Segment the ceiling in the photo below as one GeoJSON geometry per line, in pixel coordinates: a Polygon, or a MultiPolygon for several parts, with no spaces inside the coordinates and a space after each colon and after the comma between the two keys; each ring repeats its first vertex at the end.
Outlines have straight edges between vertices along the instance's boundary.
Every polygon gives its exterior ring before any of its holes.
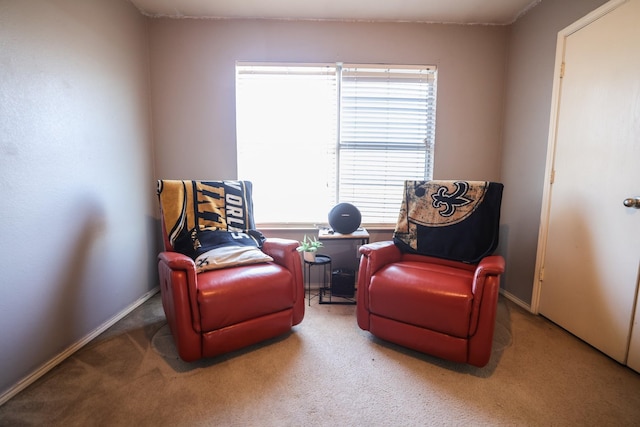
{"type": "Polygon", "coordinates": [[[143,14],[153,17],[233,19],[244,18],[281,19],[294,20],[336,20],[359,21],[411,22],[426,22],[472,24],[488,24],[501,25],[510,24],[542,0],[130,0],[143,14]]]}

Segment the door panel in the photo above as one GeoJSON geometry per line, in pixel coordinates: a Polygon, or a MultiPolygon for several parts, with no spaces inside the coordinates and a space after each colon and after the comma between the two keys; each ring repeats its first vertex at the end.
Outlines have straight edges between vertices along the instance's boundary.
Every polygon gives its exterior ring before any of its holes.
{"type": "Polygon", "coordinates": [[[640,25],[640,0],[631,0],[565,38],[564,76],[561,82],[554,163],[555,178],[550,191],[550,209],[540,297],[540,313],[621,363],[626,363],[635,304],[640,258],[640,209],[624,207],[623,202],[626,198],[640,196],[640,25]]]}
{"type": "Polygon", "coordinates": [[[640,309],[639,311],[640,303],[640,294],[638,294],[636,298],[636,311],[632,327],[629,350],[627,361],[627,365],[631,368],[640,373],[640,309]]]}

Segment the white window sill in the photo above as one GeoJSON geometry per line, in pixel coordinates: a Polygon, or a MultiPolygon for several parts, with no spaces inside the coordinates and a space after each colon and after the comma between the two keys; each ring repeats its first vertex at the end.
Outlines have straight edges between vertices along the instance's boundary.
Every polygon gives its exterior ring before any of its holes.
{"type": "MultiPolygon", "coordinates": [[[[305,231],[316,230],[322,228],[327,228],[331,227],[327,224],[297,223],[257,223],[255,227],[259,230],[270,231],[280,231],[284,230],[293,231],[305,231]]],[[[364,223],[360,226],[370,231],[391,231],[395,230],[395,224],[385,223],[370,224],[364,223]]]]}

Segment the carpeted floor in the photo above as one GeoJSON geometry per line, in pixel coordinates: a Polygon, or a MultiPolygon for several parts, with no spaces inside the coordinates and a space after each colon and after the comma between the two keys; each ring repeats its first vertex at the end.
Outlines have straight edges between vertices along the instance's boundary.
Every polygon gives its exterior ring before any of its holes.
{"type": "Polygon", "coordinates": [[[481,369],[447,362],[382,342],[356,327],[354,306],[318,305],[316,299],[307,310],[304,321],[283,337],[232,354],[190,364],[178,360],[162,311],[158,294],[119,323],[0,408],[0,426],[416,426],[439,425],[544,426],[640,426],[640,375],[623,367],[541,317],[533,316],[501,297],[493,353],[489,366],[481,369]]]}

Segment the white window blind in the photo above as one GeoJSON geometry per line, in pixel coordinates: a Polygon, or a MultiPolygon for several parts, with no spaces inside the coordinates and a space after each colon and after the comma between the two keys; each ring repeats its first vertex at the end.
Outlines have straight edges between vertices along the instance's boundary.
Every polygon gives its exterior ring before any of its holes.
{"type": "Polygon", "coordinates": [[[365,224],[396,223],[405,179],[431,179],[435,131],[436,67],[323,64],[270,64],[238,63],[236,69],[236,108],[238,163],[238,178],[251,180],[254,184],[254,201],[256,221],[262,224],[277,223],[326,223],[329,210],[338,202],[350,202],[359,208],[365,224]]]}
{"type": "Polygon", "coordinates": [[[339,202],[351,202],[360,209],[367,222],[378,223],[396,222],[404,181],[408,179],[430,179],[432,175],[432,152],[435,136],[436,75],[434,67],[388,67],[360,65],[345,65],[342,71],[341,88],[341,121],[339,149],[339,177],[338,182],[339,202]]]}

